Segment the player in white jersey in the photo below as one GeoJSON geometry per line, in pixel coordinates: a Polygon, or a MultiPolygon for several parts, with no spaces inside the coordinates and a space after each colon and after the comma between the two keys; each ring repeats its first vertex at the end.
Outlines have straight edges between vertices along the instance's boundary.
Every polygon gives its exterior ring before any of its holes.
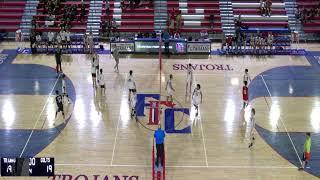
{"type": "Polygon", "coordinates": [[[250,143],[248,147],[249,148],[251,148],[253,145],[255,140],[254,136],[255,122],[255,116],[254,118],[255,114],[255,110],[253,107],[251,110],[251,115],[249,125],[249,133],[250,143]]]}
{"type": "Polygon", "coordinates": [[[99,68],[100,70],[99,63],[99,58],[98,54],[94,52],[93,54],[92,52],[92,57],[94,60],[94,64],[96,68],[97,73],[99,73],[99,68]]]}
{"type": "Polygon", "coordinates": [[[132,94],[135,89],[136,91],[136,86],[133,76],[133,71],[131,70],[130,69],[127,83],[129,91],[128,100],[131,101],[131,92],[132,94]]]}
{"type": "Polygon", "coordinates": [[[167,81],[165,89],[167,93],[167,100],[168,102],[170,97],[170,101],[173,101],[173,92],[176,90],[173,88],[172,81],[173,77],[171,73],[169,76],[169,80],[167,81]]]}
{"type": "Polygon", "coordinates": [[[273,45],[274,37],[271,32],[270,34],[269,32],[267,40],[267,46],[271,47],[270,48],[271,51],[273,47],[273,45]]]}
{"type": "Polygon", "coordinates": [[[22,33],[21,29],[18,29],[16,32],[15,39],[18,45],[18,52],[24,51],[23,50],[22,45],[23,47],[22,42],[23,44],[22,39],[22,33]]]}
{"type": "Polygon", "coordinates": [[[199,105],[202,104],[202,93],[200,89],[201,89],[201,88],[200,84],[197,84],[197,86],[194,90],[192,96],[192,102],[195,108],[196,112],[195,116],[197,117],[198,115],[199,105]]]}
{"type": "Polygon", "coordinates": [[[133,89],[131,98],[130,102],[131,114],[131,118],[133,118],[133,116],[136,120],[137,122],[136,109],[137,97],[136,93],[136,89],[133,89]]]}
{"type": "Polygon", "coordinates": [[[119,67],[118,69],[119,61],[119,48],[116,46],[115,46],[112,53],[113,56],[116,64],[115,64],[114,68],[115,72],[119,72],[119,67]]]}
{"type": "Polygon", "coordinates": [[[61,81],[62,87],[62,94],[64,101],[65,99],[64,98],[68,99],[67,100],[69,104],[70,102],[68,96],[67,90],[66,89],[65,74],[62,74],[61,78],[63,79],[61,79],[62,83],[61,81]]]}
{"type": "Polygon", "coordinates": [[[91,72],[93,84],[93,87],[96,88],[97,87],[96,82],[96,75],[97,77],[96,72],[96,67],[94,62],[95,60],[96,59],[92,58],[91,65],[91,72]]]}
{"type": "Polygon", "coordinates": [[[191,90],[193,78],[192,64],[189,64],[188,67],[187,72],[186,87],[186,96],[189,94],[191,94],[191,90]]]}
{"type": "Polygon", "coordinates": [[[243,83],[246,82],[247,82],[248,86],[249,84],[249,80],[251,83],[251,78],[248,72],[248,69],[245,69],[245,72],[243,76],[243,83]]]}
{"type": "Polygon", "coordinates": [[[103,92],[105,96],[105,82],[104,78],[103,71],[104,70],[100,69],[100,72],[98,76],[98,83],[101,89],[101,92],[103,88],[103,92]]]}

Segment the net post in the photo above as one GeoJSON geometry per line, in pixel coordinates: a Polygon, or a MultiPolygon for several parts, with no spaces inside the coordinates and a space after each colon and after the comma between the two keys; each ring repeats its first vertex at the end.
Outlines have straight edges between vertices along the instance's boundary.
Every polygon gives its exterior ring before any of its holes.
{"type": "Polygon", "coordinates": [[[154,165],[155,167],[154,156],[154,141],[153,139],[152,148],[152,180],[154,180],[155,176],[154,178],[155,174],[155,169],[154,165]]]}
{"type": "Polygon", "coordinates": [[[165,180],[165,178],[166,176],[165,177],[166,171],[166,165],[165,158],[166,160],[165,155],[165,149],[164,147],[163,158],[163,180],[165,180]]]}

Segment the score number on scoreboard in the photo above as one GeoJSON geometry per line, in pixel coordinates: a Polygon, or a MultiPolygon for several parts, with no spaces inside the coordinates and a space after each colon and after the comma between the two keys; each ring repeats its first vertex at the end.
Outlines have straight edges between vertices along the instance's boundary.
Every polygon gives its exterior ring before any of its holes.
{"type": "Polygon", "coordinates": [[[1,176],[54,176],[54,158],[42,157],[38,158],[34,157],[35,158],[1,158],[1,176]]]}

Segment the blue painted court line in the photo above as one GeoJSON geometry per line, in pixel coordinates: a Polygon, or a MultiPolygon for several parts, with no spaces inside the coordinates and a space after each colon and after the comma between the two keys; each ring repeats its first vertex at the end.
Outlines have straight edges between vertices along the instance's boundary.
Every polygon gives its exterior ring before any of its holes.
{"type": "MultiPolygon", "coordinates": [[[[47,66],[32,64],[11,64],[17,55],[16,50],[3,50],[2,54],[7,54],[8,56],[0,66],[0,94],[3,95],[44,95],[48,96],[51,92],[52,88],[56,81],[56,70],[47,66]]],[[[0,129],[0,157],[19,157],[20,154],[26,143],[28,137],[29,137],[33,129],[0,129]]],[[[30,157],[34,156],[44,149],[48,145],[58,136],[65,126],[64,123],[54,128],[46,129],[38,129],[34,131],[28,143],[24,152],[23,157],[30,157]]],[[[76,94],[74,86],[70,79],[66,76],[65,78],[68,95],[72,102],[75,102],[76,98],[76,94]]],[[[57,90],[61,91],[62,87],[56,86],[54,91],[57,90]]]]}
{"type": "MultiPolygon", "coordinates": [[[[268,90],[269,90],[272,97],[320,97],[320,70],[319,65],[316,61],[315,54],[320,54],[319,52],[307,52],[306,56],[305,56],[311,65],[309,66],[287,66],[274,68],[261,73],[255,77],[249,86],[249,99],[252,100],[259,97],[270,97],[268,90]],[[267,91],[266,85],[268,89],[267,91]]],[[[287,132],[271,132],[257,125],[256,129],[260,136],[277,152],[283,157],[293,164],[298,167],[301,165],[296,153],[293,148],[291,141],[289,139],[287,132]]],[[[304,170],[320,178],[320,138],[320,133],[312,133],[312,140],[310,168],[304,170]]],[[[291,138],[300,158],[303,151],[303,146],[305,139],[305,132],[288,132],[291,138]]]]}

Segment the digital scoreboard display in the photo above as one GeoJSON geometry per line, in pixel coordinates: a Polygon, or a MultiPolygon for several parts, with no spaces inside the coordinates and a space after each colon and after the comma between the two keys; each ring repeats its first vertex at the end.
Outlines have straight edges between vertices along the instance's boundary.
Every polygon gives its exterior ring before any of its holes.
{"type": "Polygon", "coordinates": [[[54,158],[44,157],[35,157],[31,158],[1,158],[1,176],[54,176],[54,158]]]}

